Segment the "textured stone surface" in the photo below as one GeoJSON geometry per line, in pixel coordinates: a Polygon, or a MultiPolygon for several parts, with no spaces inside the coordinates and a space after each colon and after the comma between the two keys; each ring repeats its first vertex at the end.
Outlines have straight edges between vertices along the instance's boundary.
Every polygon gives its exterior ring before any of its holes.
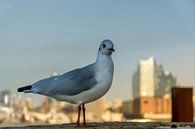
{"type": "Polygon", "coordinates": [[[190,129],[190,127],[191,127],[195,128],[195,123],[173,123],[155,122],[140,123],[134,122],[109,122],[107,123],[89,123],[87,127],[78,127],[74,124],[68,124],[50,125],[14,125],[16,126],[12,125],[13,126],[0,125],[1,128],[4,129],[79,129],[77,128],[85,129],[83,128],[92,129],[153,129],[165,126],[169,126],[169,127],[174,124],[178,127],[188,127],[190,129]]]}

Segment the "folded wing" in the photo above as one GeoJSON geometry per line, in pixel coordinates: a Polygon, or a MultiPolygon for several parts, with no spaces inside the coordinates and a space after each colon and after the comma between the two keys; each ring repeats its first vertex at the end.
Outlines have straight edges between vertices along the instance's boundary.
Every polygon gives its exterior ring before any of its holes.
{"type": "Polygon", "coordinates": [[[74,70],[59,76],[52,77],[41,80],[36,83],[32,85],[32,92],[49,96],[60,95],[70,95],[68,96],[76,95],[80,93],[90,89],[94,87],[97,82],[95,78],[95,72],[92,64],[83,68],[77,69],[74,70]]]}

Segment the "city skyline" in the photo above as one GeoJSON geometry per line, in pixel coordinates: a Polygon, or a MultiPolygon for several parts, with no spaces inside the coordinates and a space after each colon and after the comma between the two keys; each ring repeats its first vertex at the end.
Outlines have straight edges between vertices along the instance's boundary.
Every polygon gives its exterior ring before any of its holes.
{"type": "Polygon", "coordinates": [[[0,66],[0,81],[1,89],[11,88],[13,90],[22,86],[31,84],[42,78],[48,77],[54,72],[61,74],[75,68],[84,66],[95,61],[100,42],[105,39],[110,39],[114,42],[116,51],[113,55],[113,59],[115,66],[115,70],[113,84],[106,97],[109,101],[116,98],[129,99],[132,95],[132,77],[137,67],[139,60],[153,56],[177,77],[178,84],[189,86],[195,86],[195,71],[193,68],[195,65],[195,39],[194,35],[195,31],[195,4],[193,0],[188,0],[184,1],[180,0],[140,1],[142,0],[130,1],[101,0],[93,1],[73,1],[69,0],[65,1],[61,0],[57,1],[52,0],[34,1],[29,1],[1,0],[0,5],[0,57],[1,61],[0,66]]]}

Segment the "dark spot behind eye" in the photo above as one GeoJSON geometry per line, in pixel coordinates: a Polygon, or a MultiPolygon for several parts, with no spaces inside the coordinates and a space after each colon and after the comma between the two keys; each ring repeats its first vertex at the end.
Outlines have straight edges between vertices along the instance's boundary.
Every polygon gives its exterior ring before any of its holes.
{"type": "Polygon", "coordinates": [[[103,44],[103,48],[107,47],[105,46],[107,45],[103,44]]]}

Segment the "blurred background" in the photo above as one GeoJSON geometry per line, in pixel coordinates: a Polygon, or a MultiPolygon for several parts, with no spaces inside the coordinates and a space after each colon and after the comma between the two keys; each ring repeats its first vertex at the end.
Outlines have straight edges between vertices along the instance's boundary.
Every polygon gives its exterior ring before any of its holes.
{"type": "Polygon", "coordinates": [[[193,88],[195,85],[195,72],[194,68],[195,64],[195,1],[191,0],[152,0],[148,1],[138,0],[125,0],[121,1],[115,0],[96,0],[92,1],[88,0],[79,1],[65,0],[33,0],[27,1],[23,0],[19,1],[15,0],[1,0],[0,3],[0,94],[0,123],[10,124],[39,123],[68,123],[76,121],[77,114],[77,110],[76,106],[63,102],[58,102],[52,99],[39,95],[25,94],[21,94],[15,92],[18,87],[29,85],[43,78],[58,75],[78,67],[82,67],[95,61],[99,45],[103,39],[109,39],[113,41],[116,52],[112,55],[115,67],[114,77],[112,87],[106,95],[97,101],[87,105],[87,121],[171,121],[172,117],[172,110],[171,87],[188,87],[193,88]]]}

